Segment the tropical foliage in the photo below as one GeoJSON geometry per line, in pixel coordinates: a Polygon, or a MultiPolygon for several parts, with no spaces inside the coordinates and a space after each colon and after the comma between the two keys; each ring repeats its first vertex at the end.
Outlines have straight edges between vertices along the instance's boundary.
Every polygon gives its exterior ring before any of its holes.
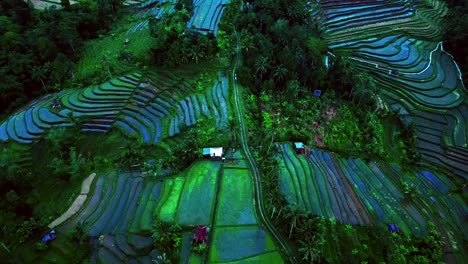
{"type": "Polygon", "coordinates": [[[447,2],[450,8],[449,13],[447,17],[447,25],[446,23],[447,32],[444,37],[444,48],[448,51],[455,56],[457,62],[461,69],[463,75],[463,79],[466,80],[468,73],[468,49],[464,44],[468,36],[468,0],[457,1],[459,0],[448,0],[447,2]]]}
{"type": "Polygon", "coordinates": [[[174,66],[191,62],[199,63],[202,60],[212,59],[217,52],[218,48],[213,35],[205,35],[191,32],[186,29],[186,24],[190,17],[189,13],[186,9],[182,9],[171,14],[165,15],[160,19],[151,18],[149,24],[151,35],[156,39],[153,50],[154,58],[154,62],[158,65],[163,65],[174,66]]]}
{"type": "MultiPolygon", "coordinates": [[[[388,159],[384,146],[384,128],[381,114],[373,111],[368,111],[371,105],[364,107],[351,103],[339,98],[332,92],[328,92],[320,98],[313,96],[311,92],[303,91],[302,99],[296,100],[262,93],[258,98],[253,95],[247,96],[248,108],[252,109],[247,117],[251,129],[255,133],[253,139],[260,159],[267,156],[266,152],[271,151],[273,142],[284,141],[302,141],[310,145],[354,156],[369,157],[384,159],[388,159]],[[261,108],[261,112],[252,110],[261,108]]],[[[298,84],[290,83],[291,87],[298,84]]]]}
{"type": "Polygon", "coordinates": [[[3,80],[0,84],[0,113],[4,114],[25,103],[29,100],[49,91],[56,87],[60,88],[75,85],[73,74],[75,62],[80,58],[83,42],[90,39],[96,38],[107,30],[113,21],[117,18],[116,13],[121,5],[121,1],[107,0],[94,1],[84,0],[60,10],[53,8],[47,9],[43,11],[35,10],[24,1],[6,0],[0,2],[0,66],[0,70],[3,80]]]}
{"type": "Polygon", "coordinates": [[[169,259],[171,263],[177,263],[179,258],[179,253],[181,249],[182,231],[181,227],[176,224],[172,224],[167,222],[157,221],[159,222],[154,223],[153,234],[152,236],[154,240],[154,247],[165,254],[165,258],[169,259]]]}
{"type": "Polygon", "coordinates": [[[316,27],[310,18],[310,13],[305,9],[303,1],[275,1],[249,1],[243,8],[243,13],[237,19],[237,27],[240,31],[240,35],[243,60],[243,64],[239,70],[239,79],[242,84],[250,88],[253,93],[257,95],[263,91],[270,93],[285,93],[288,82],[297,81],[300,86],[318,86],[326,74],[323,64],[323,57],[327,50],[324,42],[318,38],[316,27]]]}

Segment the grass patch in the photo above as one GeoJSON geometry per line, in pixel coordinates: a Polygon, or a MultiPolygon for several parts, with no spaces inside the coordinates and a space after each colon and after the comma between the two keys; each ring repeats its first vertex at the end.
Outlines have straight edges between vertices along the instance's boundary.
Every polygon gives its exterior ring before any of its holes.
{"type": "Polygon", "coordinates": [[[115,29],[98,39],[87,42],[83,49],[85,52],[76,67],[76,77],[84,83],[100,84],[103,80],[112,78],[108,74],[117,75],[127,72],[144,65],[148,65],[151,56],[148,56],[155,39],[151,37],[149,29],[145,29],[127,34],[129,29],[138,23],[136,19],[132,17],[128,17],[114,27],[115,29]],[[127,38],[129,41],[125,44],[127,38]]]}

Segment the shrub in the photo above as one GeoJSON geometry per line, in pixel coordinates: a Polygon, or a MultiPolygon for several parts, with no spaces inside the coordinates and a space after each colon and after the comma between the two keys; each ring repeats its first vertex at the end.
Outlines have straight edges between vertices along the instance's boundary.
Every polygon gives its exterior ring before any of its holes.
{"type": "Polygon", "coordinates": [[[167,252],[171,253],[166,257],[173,263],[177,263],[179,258],[179,253],[181,248],[181,244],[182,230],[180,226],[176,224],[171,223],[162,221],[155,221],[153,228],[153,233],[152,235],[154,243],[155,248],[162,252],[167,252]]]}
{"type": "Polygon", "coordinates": [[[80,223],[76,225],[71,234],[71,238],[75,243],[79,245],[83,245],[88,238],[86,232],[86,227],[84,222],[80,222],[80,223]]]}
{"type": "Polygon", "coordinates": [[[39,251],[45,251],[48,247],[48,245],[46,243],[42,242],[38,242],[36,243],[35,244],[35,248],[39,251]]]}

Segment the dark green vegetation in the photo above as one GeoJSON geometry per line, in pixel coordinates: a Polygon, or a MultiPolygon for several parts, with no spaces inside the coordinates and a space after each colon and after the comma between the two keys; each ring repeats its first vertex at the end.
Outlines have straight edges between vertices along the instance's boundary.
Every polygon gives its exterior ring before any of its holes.
{"type": "Polygon", "coordinates": [[[311,21],[310,13],[305,10],[303,1],[252,1],[243,6],[243,10],[237,19],[236,23],[240,33],[243,62],[238,74],[240,83],[245,86],[250,88],[253,93],[258,95],[263,91],[269,94],[287,95],[293,100],[298,98],[301,87],[308,87],[313,90],[313,84],[316,88],[325,78],[326,72],[323,63],[323,56],[327,50],[326,44],[320,40],[316,25],[307,21],[311,21]]]}
{"type": "Polygon", "coordinates": [[[33,10],[25,1],[5,0],[0,3],[0,68],[0,72],[3,78],[0,84],[0,112],[2,117],[7,113],[44,93],[52,92],[57,89],[79,85],[73,74],[75,65],[81,56],[83,43],[100,35],[106,33],[113,21],[118,18],[117,13],[121,5],[121,1],[80,1],[80,4],[71,5],[62,10],[51,8],[46,11],[33,10]]]}
{"type": "MultiPolygon", "coordinates": [[[[455,69],[445,53],[437,49],[437,44],[428,41],[426,51],[422,46],[409,50],[403,46],[393,50],[388,46],[392,39],[398,39],[399,43],[409,38],[400,35],[416,36],[434,41],[441,38],[443,20],[437,16],[448,11],[443,4],[435,1],[425,4],[419,1],[413,7],[424,11],[415,14],[405,10],[411,6],[400,7],[398,3],[381,3],[383,9],[399,8],[407,19],[408,27],[393,29],[392,24],[404,23],[395,18],[395,22],[375,24],[375,28],[368,29],[359,18],[359,11],[351,11],[356,5],[364,9],[363,14],[373,19],[373,7],[366,7],[366,3],[343,3],[324,0],[309,11],[299,8],[303,3],[275,1],[252,1],[245,5],[237,22],[241,35],[243,66],[239,71],[239,81],[248,88],[245,95],[248,101],[249,125],[253,153],[262,171],[264,192],[268,212],[279,219],[285,218],[296,205],[284,200],[285,191],[277,186],[279,179],[277,175],[279,168],[277,162],[273,157],[276,150],[275,141],[300,141],[349,156],[384,160],[399,164],[409,170],[415,170],[419,166],[432,164],[431,168],[458,176],[452,179],[459,186],[467,173],[466,158],[451,157],[452,150],[461,156],[466,152],[466,136],[465,132],[466,106],[463,102],[464,90],[455,69]],[[444,123],[435,109],[450,109],[447,115],[448,122],[444,123]],[[393,81],[389,70],[397,68],[403,81],[393,81]],[[446,139],[445,153],[437,149],[440,138],[446,139]],[[320,99],[314,98],[312,91],[318,89],[325,90],[320,99]],[[332,65],[328,73],[322,63],[326,60],[332,65]],[[429,62],[419,59],[422,53],[429,54],[429,62]],[[441,120],[439,124],[430,124],[430,119],[441,120]],[[429,131],[441,128],[442,133],[429,131]],[[335,55],[326,52],[331,48],[335,55]],[[462,124],[453,128],[452,123],[462,124]],[[344,23],[338,19],[342,14],[344,23]],[[438,69],[431,72],[431,67],[438,69]]],[[[428,262],[441,260],[442,254],[425,252],[416,259],[407,262],[428,262]]],[[[289,236],[298,219],[294,218],[276,222],[281,229],[288,222],[292,223],[290,228],[283,228],[283,236],[289,236]]],[[[323,189],[310,190],[303,196],[316,201],[313,195],[323,194],[323,189]]],[[[300,244],[295,243],[297,248],[317,245],[317,241],[311,240],[300,244]]],[[[332,263],[350,257],[332,253],[337,259],[321,259],[332,263]]],[[[301,171],[297,168],[289,173],[301,177],[301,171]]],[[[415,193],[405,184],[405,193],[415,193]]],[[[321,206],[330,209],[330,205],[321,200],[321,206]]],[[[378,257],[390,262],[386,253],[378,257]]],[[[397,260],[393,258],[391,262],[405,263],[403,259],[397,260]]],[[[458,241],[465,241],[466,236],[462,233],[458,241]]],[[[462,259],[464,253],[461,249],[457,258],[462,259]]],[[[382,206],[389,206],[387,202],[377,201],[382,206]]],[[[441,251],[441,242],[433,245],[441,251]]],[[[313,175],[304,182],[311,181],[317,177],[313,175]]],[[[302,181],[296,188],[305,188],[302,181]]],[[[323,215],[319,210],[313,210],[315,214],[323,215]]],[[[320,181],[317,186],[327,188],[320,181]]],[[[397,221],[386,218],[381,221],[397,221]]],[[[370,252],[382,252],[375,248],[370,252]]],[[[383,20],[392,20],[390,15],[383,20]]],[[[358,235],[365,238],[365,232],[358,235]]],[[[330,190],[337,196],[337,191],[330,190]]],[[[460,213],[453,221],[460,218],[460,213]]],[[[367,199],[360,197],[357,201],[367,199]]],[[[315,167],[312,172],[318,173],[315,167]]]]}
{"type": "Polygon", "coordinates": [[[464,0],[459,1],[455,0],[448,0],[447,2],[450,9],[448,16],[447,27],[447,31],[444,37],[445,48],[455,57],[457,62],[461,69],[463,76],[464,81],[468,76],[468,49],[465,44],[468,37],[468,1],[464,0]]]}
{"type": "Polygon", "coordinates": [[[265,157],[274,141],[297,140],[320,148],[324,148],[349,155],[404,162],[409,165],[415,163],[417,156],[407,155],[401,152],[412,152],[414,147],[411,141],[413,131],[410,126],[396,126],[396,133],[405,135],[394,140],[401,143],[403,147],[395,149],[390,157],[384,141],[384,123],[389,120],[392,113],[383,108],[379,99],[380,89],[373,78],[365,72],[359,73],[351,67],[350,61],[343,56],[338,55],[328,71],[324,65],[325,56],[327,52],[327,45],[320,37],[317,22],[311,17],[311,13],[305,9],[303,1],[256,1],[246,5],[237,21],[242,42],[243,65],[239,70],[239,82],[249,88],[251,94],[247,97],[251,126],[255,133],[253,146],[258,146],[257,157],[265,157]],[[322,98],[314,97],[313,92],[317,89],[324,91],[322,98]]]}
{"type": "Polygon", "coordinates": [[[429,263],[463,261],[467,240],[464,232],[466,164],[466,90],[456,64],[440,42],[446,24],[453,28],[446,38],[447,48],[464,60],[463,7],[450,12],[441,1],[347,1],[325,0],[316,2],[267,0],[241,2],[207,1],[127,1],[124,9],[122,1],[90,1],[69,5],[63,0],[63,10],[35,11],[20,3],[2,2],[1,33],[1,68],[7,81],[2,106],[9,111],[47,91],[70,88],[32,102],[0,123],[0,258],[17,263],[80,263],[90,261],[110,263],[132,262],[185,263],[279,262],[358,263],[429,263]],[[81,207],[57,227],[58,239],[46,245],[38,242],[51,222],[65,210],[79,193],[80,182],[92,172],[97,172],[81,207]],[[203,147],[224,146],[226,160],[200,161],[203,147]],[[201,246],[191,241],[197,225],[210,226],[207,242],[201,246]],[[296,154],[290,145],[291,140],[307,144],[303,154],[296,154]],[[397,223],[402,233],[391,233],[385,225],[397,223]]]}
{"type": "MultiPolygon", "coordinates": [[[[77,194],[78,186],[84,177],[92,171],[103,172],[117,168],[125,170],[129,168],[142,171],[148,176],[158,178],[179,173],[201,157],[201,148],[211,144],[227,147],[230,136],[227,131],[221,136],[216,136],[219,128],[228,129],[228,112],[222,89],[227,93],[227,88],[221,80],[214,81],[214,88],[203,84],[198,87],[199,93],[191,93],[191,97],[184,99],[184,89],[196,89],[196,82],[202,80],[208,82],[213,76],[208,74],[186,83],[165,77],[171,86],[186,85],[178,90],[179,94],[169,93],[161,82],[151,89],[146,90],[145,94],[154,93],[155,99],[152,103],[132,92],[133,99],[127,98],[121,85],[127,85],[127,89],[141,89],[127,82],[136,75],[103,84],[100,88],[68,90],[67,96],[61,98],[63,105],[59,113],[50,112],[50,99],[34,105],[34,120],[25,119],[27,129],[21,128],[19,122],[10,122],[11,128],[8,136],[21,139],[30,145],[18,145],[13,142],[3,143],[0,175],[2,192],[2,225],[6,228],[2,240],[13,252],[21,242],[37,239],[47,230],[44,225],[49,223],[63,211],[77,194]],[[153,120],[160,126],[151,126],[147,123],[141,126],[138,120],[149,118],[130,113],[135,104],[120,105],[121,100],[118,96],[125,97],[125,101],[140,100],[140,105],[146,102],[161,119],[153,120]],[[111,110],[104,106],[103,98],[114,101],[119,113],[112,121],[113,126],[106,124],[113,115],[106,114],[111,110]],[[13,230],[29,227],[19,236],[13,230]],[[95,108],[89,108],[89,102],[94,102],[95,108]],[[147,140],[154,140],[161,145],[155,145],[147,140]],[[39,127],[41,130],[39,135],[34,133],[39,127]],[[168,138],[180,133],[179,138],[168,138]],[[100,133],[104,127],[106,134],[100,133]],[[39,225],[33,219],[39,219],[39,225]],[[84,135],[82,131],[91,132],[84,135]],[[181,100],[178,104],[174,100],[181,100]],[[162,98],[172,103],[165,102],[162,98]]],[[[28,249],[28,244],[19,247],[21,252],[28,249]]],[[[152,77],[155,81],[162,76],[153,73],[152,77]]],[[[61,233],[70,233],[71,227],[63,229],[61,233]]],[[[88,233],[89,223],[84,223],[88,233]]],[[[23,114],[19,119],[26,118],[23,114]]]]}
{"type": "Polygon", "coordinates": [[[156,39],[153,51],[154,64],[171,66],[173,67],[177,65],[191,63],[198,63],[203,60],[212,60],[217,53],[218,49],[217,43],[213,34],[205,35],[194,32],[187,31],[186,24],[190,18],[190,14],[185,8],[168,15],[164,15],[161,19],[152,18],[148,21],[152,37],[156,39]]]}
{"type": "Polygon", "coordinates": [[[347,263],[438,263],[443,256],[441,247],[443,243],[441,235],[436,231],[432,225],[429,235],[424,238],[419,238],[409,235],[390,233],[385,226],[381,225],[371,227],[355,226],[347,224],[340,224],[333,220],[327,220],[322,217],[316,217],[301,211],[295,208],[287,208],[281,213],[285,216],[279,216],[278,224],[284,227],[283,234],[288,234],[289,238],[298,242],[297,253],[302,263],[343,263],[343,259],[347,263]]]}
{"type": "MultiPolygon", "coordinates": [[[[3,228],[2,240],[13,252],[20,243],[27,241],[37,241],[47,230],[46,225],[61,214],[64,208],[67,208],[78,193],[83,177],[91,171],[101,171],[113,167],[115,163],[125,165],[130,161],[141,158],[142,153],[147,158],[149,148],[133,147],[128,153],[120,150],[125,147],[124,138],[116,134],[104,137],[103,135],[85,136],[76,129],[57,128],[50,131],[44,139],[29,147],[13,143],[3,144],[2,149],[0,177],[2,194],[0,208],[2,217],[1,224],[3,228]],[[98,141],[100,148],[94,147],[98,141]]],[[[138,146],[135,142],[131,143],[127,140],[129,145],[138,146]]]]}
{"type": "Polygon", "coordinates": [[[182,229],[178,224],[172,225],[167,222],[157,221],[159,222],[154,223],[153,235],[155,247],[162,252],[168,252],[163,255],[163,258],[168,260],[171,263],[175,263],[179,262],[180,256],[180,252],[182,237],[182,229]]]}

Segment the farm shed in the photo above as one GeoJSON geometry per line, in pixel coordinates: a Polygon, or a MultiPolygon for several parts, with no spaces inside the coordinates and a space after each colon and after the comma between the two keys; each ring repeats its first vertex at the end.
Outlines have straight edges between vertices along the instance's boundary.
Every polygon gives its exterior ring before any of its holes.
{"type": "Polygon", "coordinates": [[[294,150],[295,150],[297,154],[304,154],[305,152],[305,148],[303,143],[301,142],[294,142],[294,150]]]}
{"type": "Polygon", "coordinates": [[[215,147],[211,148],[203,148],[203,157],[206,159],[221,159],[223,152],[223,148],[221,147],[215,147]]]}

